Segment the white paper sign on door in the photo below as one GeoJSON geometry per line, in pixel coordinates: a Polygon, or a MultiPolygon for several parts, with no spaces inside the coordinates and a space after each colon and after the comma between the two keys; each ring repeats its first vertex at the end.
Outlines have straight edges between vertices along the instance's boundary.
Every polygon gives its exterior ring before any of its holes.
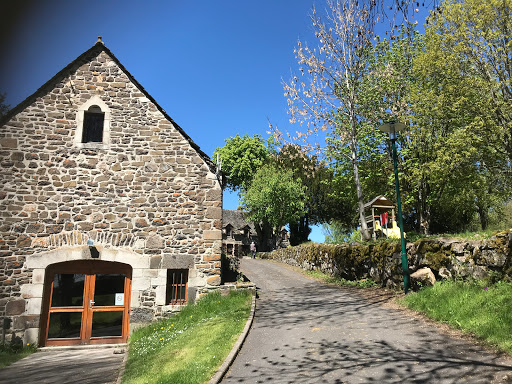
{"type": "Polygon", "coordinates": [[[124,305],[124,293],[116,293],[115,296],[115,305],[124,305]]]}

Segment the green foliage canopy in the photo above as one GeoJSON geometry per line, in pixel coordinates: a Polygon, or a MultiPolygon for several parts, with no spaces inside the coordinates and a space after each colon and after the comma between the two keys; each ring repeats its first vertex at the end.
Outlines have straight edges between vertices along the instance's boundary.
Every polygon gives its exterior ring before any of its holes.
{"type": "Polygon", "coordinates": [[[506,176],[509,171],[511,155],[510,147],[512,120],[510,97],[512,89],[510,82],[512,53],[510,39],[511,17],[510,0],[493,0],[484,2],[475,0],[456,1],[451,0],[443,2],[442,9],[430,18],[424,37],[424,47],[414,60],[414,74],[411,98],[413,126],[409,141],[403,151],[405,174],[412,188],[409,202],[413,202],[425,233],[464,230],[477,211],[484,229],[488,225],[488,211],[503,204],[503,200],[510,194],[510,187],[506,176]]]}
{"type": "Polygon", "coordinates": [[[273,151],[272,143],[269,139],[266,143],[260,135],[255,135],[251,137],[247,134],[242,137],[238,135],[225,140],[225,145],[214,150],[214,161],[217,161],[217,155],[222,165],[222,170],[227,177],[226,187],[233,191],[247,190],[250,187],[252,180],[258,169],[262,167],[268,160],[273,151]]]}
{"type": "Polygon", "coordinates": [[[304,188],[300,180],[293,177],[293,173],[289,170],[283,170],[271,165],[265,165],[258,170],[255,175],[250,187],[246,190],[242,191],[241,195],[242,207],[247,210],[249,219],[257,223],[269,223],[273,228],[275,235],[278,235],[283,226],[290,222],[294,222],[305,214],[304,200],[305,196],[304,188]]]}

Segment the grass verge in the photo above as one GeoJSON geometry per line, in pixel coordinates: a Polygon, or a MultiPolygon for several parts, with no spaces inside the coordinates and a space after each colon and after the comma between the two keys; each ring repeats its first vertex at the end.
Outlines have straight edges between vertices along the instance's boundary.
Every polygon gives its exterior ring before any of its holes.
{"type": "Polygon", "coordinates": [[[512,322],[512,283],[499,282],[493,285],[487,286],[485,282],[479,281],[470,283],[445,281],[437,283],[432,287],[425,288],[416,293],[412,293],[399,300],[401,304],[420,312],[435,320],[447,323],[465,332],[473,335],[493,346],[512,355],[512,333],[510,329],[512,322]]]}
{"type": "Polygon", "coordinates": [[[370,279],[352,280],[348,280],[343,278],[339,278],[331,276],[319,271],[314,270],[308,271],[302,271],[305,275],[329,284],[334,284],[340,286],[348,287],[365,288],[377,287],[378,286],[374,281],[370,279]]]}
{"type": "Polygon", "coordinates": [[[28,345],[24,347],[12,346],[9,344],[4,345],[0,345],[0,368],[4,368],[17,361],[31,354],[37,350],[37,347],[34,345],[28,345]]]}
{"type": "Polygon", "coordinates": [[[214,374],[229,353],[244,327],[250,312],[252,293],[247,291],[233,291],[227,296],[221,296],[218,292],[207,295],[198,301],[196,305],[189,305],[176,315],[172,317],[152,324],[134,332],[130,339],[129,355],[122,382],[132,384],[173,383],[182,384],[203,383],[208,381],[214,374]]]}

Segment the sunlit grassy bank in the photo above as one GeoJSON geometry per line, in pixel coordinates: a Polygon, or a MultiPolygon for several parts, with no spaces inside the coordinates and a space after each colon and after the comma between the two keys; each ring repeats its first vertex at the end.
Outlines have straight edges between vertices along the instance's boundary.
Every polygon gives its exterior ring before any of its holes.
{"type": "Polygon", "coordinates": [[[190,305],[178,314],[170,318],[138,330],[130,337],[129,355],[122,383],[205,383],[211,378],[227,356],[243,329],[250,313],[251,301],[251,293],[246,291],[232,291],[229,296],[224,297],[217,293],[211,294],[203,298],[195,305],[190,305]]]}
{"type": "Polygon", "coordinates": [[[493,285],[487,285],[483,282],[465,283],[464,282],[439,282],[432,287],[425,288],[416,293],[409,294],[399,301],[410,308],[419,311],[436,320],[447,323],[464,331],[472,334],[492,345],[512,355],[512,283],[499,282],[493,285]]]}

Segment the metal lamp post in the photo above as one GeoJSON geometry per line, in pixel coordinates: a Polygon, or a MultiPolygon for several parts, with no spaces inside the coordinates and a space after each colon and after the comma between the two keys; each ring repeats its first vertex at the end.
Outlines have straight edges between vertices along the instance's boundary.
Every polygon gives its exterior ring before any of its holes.
{"type": "Polygon", "coordinates": [[[397,157],[396,144],[397,132],[402,131],[406,126],[401,122],[391,122],[385,123],[378,128],[383,132],[388,133],[392,144],[393,157],[395,180],[397,203],[399,222],[401,245],[401,257],[404,282],[404,291],[406,295],[410,287],[410,280],[408,264],[403,227],[403,223],[401,206],[401,202],[397,164],[397,157]]]}

